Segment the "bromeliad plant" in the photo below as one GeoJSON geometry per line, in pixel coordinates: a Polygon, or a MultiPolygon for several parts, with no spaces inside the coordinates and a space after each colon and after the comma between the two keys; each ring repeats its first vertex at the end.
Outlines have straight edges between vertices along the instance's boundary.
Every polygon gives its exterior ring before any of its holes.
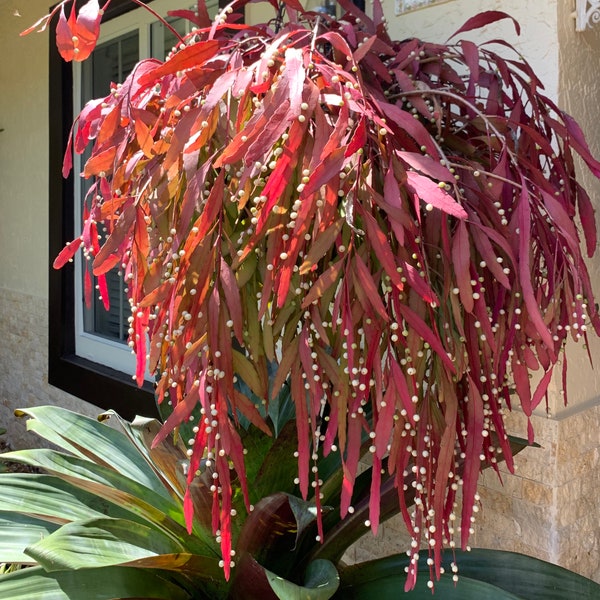
{"type": "MultiPolygon", "coordinates": [[[[3,501],[0,510],[0,562],[0,585],[0,597],[16,600],[107,600],[115,598],[266,600],[373,598],[397,598],[409,557],[398,556],[342,569],[340,563],[342,553],[362,534],[368,514],[371,467],[359,476],[355,485],[355,513],[342,520],[339,511],[330,511],[324,519],[326,544],[314,544],[316,512],[313,503],[300,500],[289,476],[296,442],[294,422],[288,420],[290,397],[284,394],[270,411],[277,435],[269,436],[242,427],[241,436],[248,449],[246,469],[253,482],[248,492],[255,508],[248,514],[244,511],[240,479],[232,477],[233,504],[240,512],[234,523],[236,565],[228,582],[223,577],[219,547],[210,532],[214,464],[206,460],[190,489],[196,510],[192,531],[188,534],[182,502],[188,488],[182,467],[188,464],[185,445],[181,441],[152,444],[162,425],[158,421],[138,418],[130,424],[111,412],[101,416],[118,420],[118,429],[58,407],[38,407],[17,413],[28,418],[28,428],[50,441],[56,449],[36,449],[7,453],[2,458],[43,469],[46,473],[0,474],[3,501]]],[[[478,599],[485,597],[531,600],[598,597],[599,585],[558,567],[512,553],[476,551],[464,556],[457,551],[443,556],[446,574],[435,587],[445,598],[478,599]],[[461,566],[461,584],[454,589],[456,562],[461,566]]],[[[339,504],[340,456],[332,454],[320,462],[324,504],[339,504]]],[[[380,496],[383,520],[397,511],[397,495],[393,479],[385,476],[380,496]]],[[[431,597],[431,591],[422,577],[410,598],[431,597]]],[[[511,441],[513,452],[523,448],[524,443],[511,441]]],[[[419,569],[427,573],[429,566],[421,559],[419,569]]]]}
{"type": "MultiPolygon", "coordinates": [[[[65,176],[72,167],[72,153],[92,147],[82,175],[92,180],[81,236],[66,245],[54,264],[60,269],[81,247],[105,296],[104,274],[116,266],[124,272],[131,306],[130,343],[137,356],[137,380],[141,383],[147,368],[158,375],[157,401],[173,408],[154,441],[158,445],[200,410],[188,451],[190,462],[183,501],[186,526],[192,532],[199,516],[192,492],[206,460],[213,466],[211,528],[219,541],[226,580],[236,533],[234,478],[248,511],[251,503],[241,421],[270,435],[269,402],[287,385],[295,408],[297,481],[302,497],[314,497],[319,539],[324,538],[322,458],[336,456],[340,463],[340,517],[352,518],[364,439],[371,461],[369,524],[374,533],[380,521],[382,478],[396,486],[399,506],[414,547],[432,557],[431,579],[440,578],[443,547],[466,547],[472,526],[478,476],[484,462],[495,467],[500,455],[513,467],[503,416],[515,396],[527,416],[541,403],[568,339],[581,340],[600,325],[576,223],[578,215],[588,257],[596,248],[594,216],[589,197],[575,177],[574,152],[600,177],[600,165],[591,155],[578,125],[545,96],[534,72],[503,40],[478,46],[469,41],[445,44],[389,39],[379,1],[369,18],[347,0],[338,2],[345,14],[339,21],[305,11],[296,0],[283,0],[273,24],[238,24],[244,0],[232,3],[211,23],[201,0],[196,11],[175,11],[195,26],[165,61],[144,60],[104,98],[89,102],[77,119],[63,165],[65,176]]],[[[57,28],[58,47],[67,59],[84,57],[97,37],[101,13],[95,0],[65,18],[63,0],[57,28]]],[[[470,19],[455,35],[509,16],[490,11],[470,19]]],[[[407,566],[407,590],[415,586],[420,554],[415,549],[407,566]]]]}

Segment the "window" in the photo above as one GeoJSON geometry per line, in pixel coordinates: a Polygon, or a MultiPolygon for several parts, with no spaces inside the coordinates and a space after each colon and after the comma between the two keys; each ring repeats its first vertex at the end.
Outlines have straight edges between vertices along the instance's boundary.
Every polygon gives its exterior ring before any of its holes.
{"type": "MultiPolygon", "coordinates": [[[[152,386],[149,382],[141,389],[131,380],[135,370],[135,360],[126,343],[129,312],[123,281],[117,270],[109,274],[108,283],[111,309],[107,313],[96,297],[89,309],[85,307],[83,295],[84,263],[79,256],[73,265],[69,264],[59,271],[50,270],[49,289],[49,383],[103,408],[114,407],[125,417],[141,414],[155,415],[152,386]]],[[[91,57],[83,63],[72,66],[60,60],[53,38],[50,42],[49,139],[50,264],[66,242],[79,235],[83,200],[89,183],[72,175],[65,181],[61,175],[62,157],[73,119],[88,99],[106,95],[111,81],[122,81],[139,59],[152,55],[162,59],[174,44],[174,35],[148,11],[137,7],[129,0],[113,0],[104,17],[99,44],[91,57]]],[[[154,0],[150,3],[155,11],[164,15],[168,10],[182,7],[182,0],[154,0]]],[[[173,19],[170,24],[182,34],[190,24],[180,19],[173,19]]],[[[73,173],[80,173],[84,157],[75,157],[73,173]]],[[[217,11],[217,0],[211,10],[217,11]]]]}

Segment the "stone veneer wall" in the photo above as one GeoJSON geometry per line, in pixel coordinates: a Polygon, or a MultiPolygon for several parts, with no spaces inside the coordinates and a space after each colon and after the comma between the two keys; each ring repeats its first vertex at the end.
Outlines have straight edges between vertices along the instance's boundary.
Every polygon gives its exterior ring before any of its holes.
{"type": "Polygon", "coordinates": [[[15,408],[28,407],[44,404],[55,404],[93,416],[99,413],[99,409],[48,384],[48,307],[46,299],[0,288],[0,332],[2,332],[0,348],[0,426],[7,429],[6,439],[14,447],[24,447],[36,442],[39,438],[26,433],[25,424],[20,420],[15,418],[13,412],[15,408]]]}
{"type": "MultiPolygon", "coordinates": [[[[487,470],[482,475],[479,491],[481,506],[474,526],[475,532],[471,539],[471,546],[509,550],[534,556],[557,564],[600,582],[600,405],[595,404],[572,414],[565,413],[558,420],[534,415],[533,422],[537,441],[542,448],[527,448],[515,457],[515,474],[510,474],[502,464],[502,484],[494,472],[487,470]]],[[[348,562],[362,561],[394,553],[403,553],[411,546],[401,517],[395,517],[382,525],[376,539],[367,534],[349,550],[345,557],[348,562]]],[[[507,427],[510,432],[526,438],[526,419],[522,413],[516,412],[507,417],[507,427]]]]}

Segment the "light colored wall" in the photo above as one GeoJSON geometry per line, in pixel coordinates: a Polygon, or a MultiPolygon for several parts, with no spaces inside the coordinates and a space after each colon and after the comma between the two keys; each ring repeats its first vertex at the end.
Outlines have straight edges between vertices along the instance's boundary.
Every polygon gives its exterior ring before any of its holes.
{"type": "Polygon", "coordinates": [[[0,341],[0,426],[8,429],[8,441],[16,447],[32,442],[25,433],[24,424],[15,420],[13,413],[15,408],[52,403],[93,415],[99,414],[97,409],[49,385],[47,381],[48,363],[48,185],[48,32],[19,38],[19,33],[46,13],[50,2],[46,0],[0,0],[0,128],[5,128],[0,134],[0,341]]]}
{"type": "MultiPolygon", "coordinates": [[[[394,0],[383,0],[384,11],[387,16],[391,38],[400,40],[410,37],[418,37],[427,41],[444,42],[468,19],[483,11],[502,11],[509,14],[521,24],[521,34],[518,38],[510,20],[503,20],[482,29],[460,35],[456,39],[464,38],[479,42],[497,39],[507,41],[525,56],[546,86],[546,91],[549,96],[556,97],[558,82],[557,66],[558,62],[558,51],[556,40],[557,0],[532,1],[514,0],[452,0],[413,11],[394,17],[394,0]]],[[[494,50],[500,52],[500,47],[495,45],[494,50]]]]}
{"type": "Polygon", "coordinates": [[[48,220],[48,68],[48,34],[19,37],[19,33],[46,12],[49,3],[45,0],[3,0],[0,4],[0,127],[0,163],[1,174],[0,189],[0,287],[44,298],[47,294],[48,244],[47,226],[48,220]],[[13,16],[17,9],[22,17],[13,16]]]}

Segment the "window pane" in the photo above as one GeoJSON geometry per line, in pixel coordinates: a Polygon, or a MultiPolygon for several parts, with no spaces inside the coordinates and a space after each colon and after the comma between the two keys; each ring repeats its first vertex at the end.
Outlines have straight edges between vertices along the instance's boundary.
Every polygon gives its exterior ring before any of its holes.
{"type": "MultiPolygon", "coordinates": [[[[173,32],[161,22],[154,22],[151,27],[151,48],[152,56],[161,60],[164,60],[166,56],[179,41],[173,32]]],[[[190,32],[190,22],[180,18],[169,18],[165,19],[178,33],[182,37],[190,32]]],[[[206,3],[207,12],[212,19],[216,16],[218,9],[218,0],[207,0],[206,3]]],[[[194,10],[194,6],[190,6],[190,10],[194,10]]]]}
{"type": "MultiPolygon", "coordinates": [[[[161,22],[152,23],[151,30],[151,36],[152,56],[161,60],[164,60],[166,56],[179,41],[173,32],[161,22]]],[[[179,18],[175,19],[170,18],[166,20],[182,37],[189,32],[188,21],[179,18]]]]}
{"type": "MultiPolygon", "coordinates": [[[[107,96],[111,83],[118,83],[124,81],[139,59],[139,34],[137,30],[99,45],[94,51],[90,59],[82,64],[82,105],[92,98],[107,96]]],[[[106,274],[110,308],[109,312],[105,310],[96,290],[94,289],[92,304],[89,308],[84,305],[83,314],[83,331],[110,339],[125,342],[127,338],[129,307],[124,289],[124,281],[116,269],[106,274]]],[[[90,181],[82,181],[82,205],[90,184],[90,181]]],[[[91,264],[87,264],[83,267],[88,269],[95,288],[97,282],[91,272],[91,264]]],[[[89,153],[83,155],[83,161],[87,160],[89,153]]]]}

